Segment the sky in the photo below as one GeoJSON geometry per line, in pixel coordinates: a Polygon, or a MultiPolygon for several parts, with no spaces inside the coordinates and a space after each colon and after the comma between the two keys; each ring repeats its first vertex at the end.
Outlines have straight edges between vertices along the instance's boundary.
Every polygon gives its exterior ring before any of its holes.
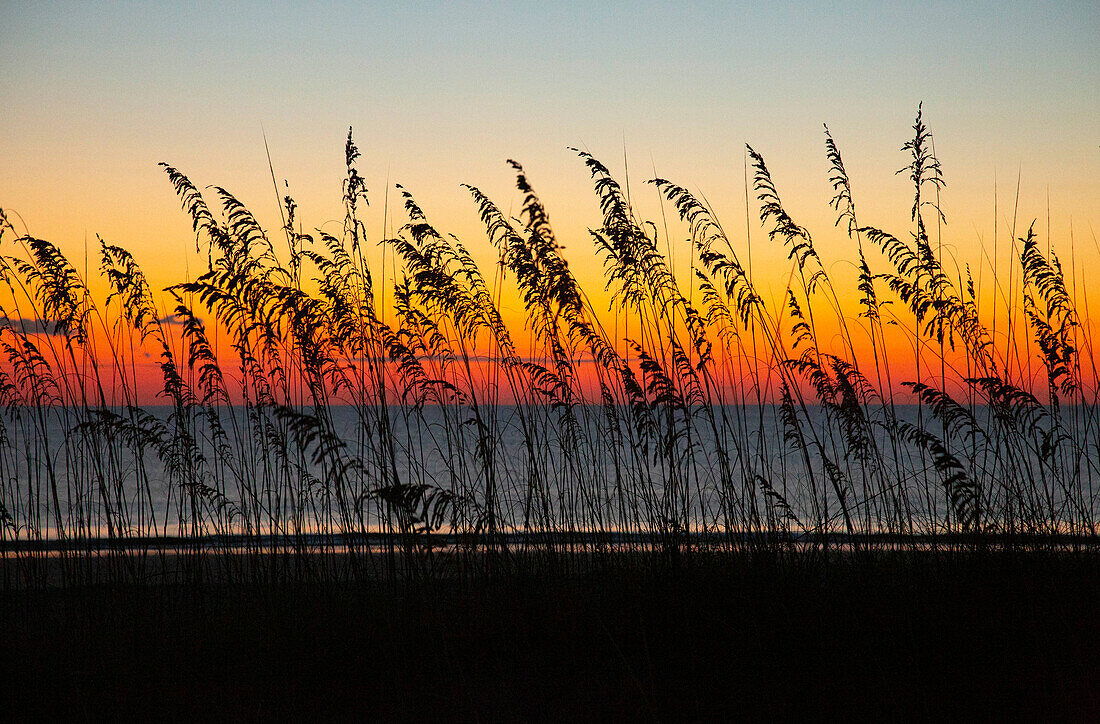
{"type": "MultiPolygon", "coordinates": [[[[157,287],[196,273],[193,232],[157,162],[169,162],[200,186],[223,185],[247,204],[270,230],[280,225],[265,143],[280,186],[295,196],[306,228],[339,228],[344,137],[353,126],[372,203],[372,232],[379,238],[404,223],[391,187],[398,182],[414,193],[434,224],[487,258],[488,246],[463,182],[478,186],[507,210],[519,203],[506,158],[523,162],[584,284],[602,285],[586,229],[600,224],[589,176],[569,146],[587,148],[630,184],[635,204],[647,219],[661,215],[655,191],[642,183],[657,174],[704,195],[731,229],[745,230],[745,142],[764,154],[789,211],[815,234],[828,265],[849,269],[852,248],[834,228],[821,124],[827,123],[845,156],[862,221],[905,235],[911,192],[899,170],[918,101],[922,103],[948,183],[942,201],[949,222],[944,244],[960,258],[996,272],[1010,262],[1005,243],[990,261],[993,234],[1007,239],[1015,216],[1018,235],[1033,218],[1060,250],[1074,246],[1082,267],[1100,224],[1100,6],[1092,2],[998,3],[579,3],[519,2],[235,4],[211,3],[6,3],[0,5],[0,206],[16,213],[27,230],[79,258],[98,235],[129,248],[157,287]]],[[[781,288],[784,255],[758,254],[758,276],[781,288]]],[[[764,236],[754,219],[747,233],[764,236]]]]}

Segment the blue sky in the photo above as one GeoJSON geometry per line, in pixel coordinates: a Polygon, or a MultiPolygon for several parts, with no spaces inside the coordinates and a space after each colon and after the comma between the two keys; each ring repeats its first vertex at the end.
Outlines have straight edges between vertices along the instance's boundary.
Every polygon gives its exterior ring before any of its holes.
{"type": "Polygon", "coordinates": [[[1094,3],[805,3],[365,3],[231,5],[7,3],[0,9],[0,118],[0,206],[17,209],[38,234],[71,244],[96,231],[139,247],[153,237],[170,242],[188,235],[155,162],[167,160],[202,182],[226,185],[275,214],[262,139],[266,131],[279,176],[289,179],[305,211],[323,220],[336,208],[343,134],[355,125],[372,187],[400,180],[465,233],[477,220],[459,184],[466,181],[503,195],[512,187],[504,159],[518,157],[560,209],[559,218],[579,231],[594,222],[585,174],[565,146],[583,145],[620,170],[625,145],[637,180],[658,173],[706,192],[718,207],[740,203],[744,142],[765,153],[784,190],[812,221],[828,218],[820,123],[829,122],[870,209],[898,207],[907,190],[892,174],[905,160],[898,152],[919,101],[924,101],[959,216],[990,217],[994,181],[1014,188],[1018,173],[1032,206],[1050,194],[1062,218],[1095,219],[1100,172],[1100,12],[1094,3]]]}

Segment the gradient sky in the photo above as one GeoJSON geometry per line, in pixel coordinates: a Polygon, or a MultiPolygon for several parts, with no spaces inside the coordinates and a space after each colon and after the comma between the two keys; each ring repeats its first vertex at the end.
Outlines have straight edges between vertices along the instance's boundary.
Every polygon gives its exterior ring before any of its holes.
{"type": "MultiPolygon", "coordinates": [[[[600,222],[586,170],[566,146],[584,146],[621,174],[625,149],[637,206],[651,219],[660,216],[654,192],[640,184],[655,173],[705,194],[731,229],[744,236],[743,143],[763,152],[792,215],[815,232],[827,261],[852,258],[832,227],[821,124],[828,123],[845,156],[862,221],[906,234],[910,189],[897,171],[918,101],[923,101],[947,180],[948,246],[964,260],[979,260],[993,233],[995,187],[1005,239],[1020,178],[1020,225],[1038,217],[1044,230],[1048,201],[1054,242],[1066,249],[1071,222],[1077,247],[1094,247],[1100,207],[1100,9],[1095,3],[810,3],[781,6],[771,3],[345,3],[289,5],[4,3],[0,9],[0,207],[18,212],[32,234],[52,240],[76,258],[97,233],[132,250],[156,285],[166,286],[197,266],[189,224],[157,162],[168,161],[201,185],[223,184],[251,207],[270,230],[280,225],[263,143],[265,131],[280,184],[287,178],[307,229],[338,219],[344,134],[354,125],[380,236],[386,180],[408,186],[440,229],[458,234],[472,248],[484,245],[476,213],[460,183],[477,184],[506,209],[517,200],[505,158],[523,161],[583,279],[600,284],[586,229],[600,222]]],[[[390,224],[405,221],[390,208],[390,224]]]]}

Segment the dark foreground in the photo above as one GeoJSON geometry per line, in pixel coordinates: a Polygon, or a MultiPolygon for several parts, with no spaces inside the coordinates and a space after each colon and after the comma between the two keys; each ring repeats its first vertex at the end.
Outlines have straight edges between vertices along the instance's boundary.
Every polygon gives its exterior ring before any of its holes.
{"type": "Polygon", "coordinates": [[[449,719],[474,721],[608,719],[674,720],[719,717],[766,719],[792,715],[834,719],[948,719],[1089,720],[1100,716],[1100,559],[1091,555],[923,553],[831,562],[659,557],[587,561],[582,572],[495,573],[396,583],[88,587],[4,594],[0,682],[4,718],[129,719],[317,719],[335,715],[366,719],[449,719]]]}

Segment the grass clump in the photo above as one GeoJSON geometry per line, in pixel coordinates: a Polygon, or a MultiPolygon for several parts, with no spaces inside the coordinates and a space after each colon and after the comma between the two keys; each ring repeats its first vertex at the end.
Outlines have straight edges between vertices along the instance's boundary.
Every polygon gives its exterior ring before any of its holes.
{"type": "Polygon", "coordinates": [[[129,251],[100,240],[100,272],[109,292],[101,301],[56,245],[18,232],[5,214],[0,221],[4,324],[0,326],[0,531],[6,586],[20,588],[113,581],[309,581],[432,577],[529,565],[597,566],[601,557],[626,552],[675,560],[694,555],[813,557],[891,550],[1088,548],[1096,539],[1097,401],[1091,346],[1057,255],[1042,248],[1033,224],[1019,239],[1018,269],[1002,297],[1023,300],[1006,329],[988,325],[973,277],[943,255],[939,195],[945,180],[920,109],[901,171],[912,184],[911,228],[899,236],[863,223],[837,143],[824,131],[836,224],[851,239],[859,297],[849,309],[809,231],[790,216],[762,154],[746,148],[761,223],[771,243],[786,251],[790,274],[780,300],[764,299],[741,249],[705,202],[668,179],[651,180],[660,198],[671,205],[691,246],[691,275],[677,274],[657,225],[638,219],[626,190],[594,155],[576,151],[591,176],[601,215],[589,236],[604,269],[605,290],[582,289],[523,166],[510,162],[523,203],[513,219],[476,187],[467,186],[501,266],[489,279],[461,241],[437,231],[409,191],[397,187],[408,221],[393,238],[380,239],[398,274],[375,276],[367,260],[366,185],[350,130],[346,140],[342,232],[304,232],[292,197],[283,198],[284,227],[271,236],[241,202],[221,186],[205,194],[177,169],[163,165],[208,261],[201,275],[155,293],[129,251]],[[145,354],[160,364],[162,406],[143,406],[136,371],[145,354]],[[506,285],[524,302],[523,329],[505,322],[499,299],[506,285]],[[912,346],[912,358],[899,359],[899,338],[912,346]],[[606,313],[591,302],[602,293],[611,303],[606,313]],[[911,380],[891,370],[913,368],[911,380]]]}

